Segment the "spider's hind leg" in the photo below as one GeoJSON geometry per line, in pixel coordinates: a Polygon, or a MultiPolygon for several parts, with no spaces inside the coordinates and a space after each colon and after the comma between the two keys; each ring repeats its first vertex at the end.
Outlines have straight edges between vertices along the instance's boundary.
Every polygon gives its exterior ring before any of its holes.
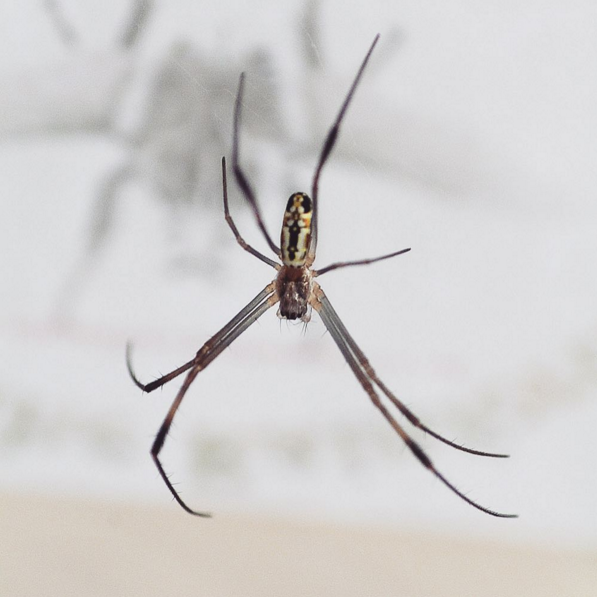
{"type": "Polygon", "coordinates": [[[225,215],[225,219],[232,231],[238,243],[243,249],[277,270],[279,270],[281,266],[276,262],[270,259],[255,249],[246,242],[238,230],[229,210],[227,186],[226,163],[225,157],[222,157],[222,172],[223,194],[223,199],[225,215]]]}
{"type": "Polygon", "coordinates": [[[280,250],[272,240],[265,226],[256,197],[245,173],[240,164],[240,133],[239,135],[242,101],[245,76],[243,72],[240,77],[238,90],[235,105],[233,128],[233,137],[232,160],[233,171],[238,185],[252,209],[260,229],[271,250],[280,258],[280,250]]]}

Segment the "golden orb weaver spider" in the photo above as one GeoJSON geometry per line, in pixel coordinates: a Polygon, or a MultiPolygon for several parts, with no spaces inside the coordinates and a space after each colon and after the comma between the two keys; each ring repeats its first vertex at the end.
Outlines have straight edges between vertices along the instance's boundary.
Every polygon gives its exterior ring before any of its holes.
{"type": "Polygon", "coordinates": [[[516,514],[504,514],[478,504],[459,490],[439,472],[425,452],[410,436],[382,402],[376,390],[375,385],[411,424],[453,448],[476,455],[503,458],[508,456],[470,449],[446,439],[423,424],[415,414],[388,389],[378,376],[342,322],[315,278],[335,269],[357,265],[369,264],[408,252],[408,248],[375,258],[335,263],[318,270],[311,269],[315,258],[318,232],[317,219],[318,184],[321,172],[336,142],[341,123],[379,37],[377,34],[367,53],[348,92],[336,119],[325,140],[313,178],[311,199],[306,193],[295,193],[289,198],[284,216],[280,249],[272,240],[264,224],[255,195],[239,162],[239,133],[244,81],[244,72],[240,78],[234,113],[232,162],[235,179],[252,209],[258,225],[269,246],[283,263],[274,261],[250,246],[240,234],[229,211],[225,157],[222,159],[223,197],[225,218],[237,241],[242,248],[276,270],[277,277],[200,348],[193,359],[149,384],[142,384],[135,375],[131,365],[131,346],[127,345],[127,366],[134,383],[145,392],[151,392],[184,373],[188,372],[158,432],[151,449],[152,458],[163,480],[179,505],[190,514],[208,518],[210,514],[193,510],[184,502],[164,471],[159,456],[175,415],[188,389],[199,373],[213,361],[237,338],[268,310],[279,302],[278,316],[285,319],[309,321],[311,308],[315,309],[353,372],[373,403],[422,465],[429,470],[460,498],[475,508],[496,517],[515,518],[516,514]]]}

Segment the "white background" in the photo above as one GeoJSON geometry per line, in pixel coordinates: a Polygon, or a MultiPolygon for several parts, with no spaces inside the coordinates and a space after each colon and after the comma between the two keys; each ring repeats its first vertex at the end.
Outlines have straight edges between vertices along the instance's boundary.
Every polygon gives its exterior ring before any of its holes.
{"type": "MultiPolygon", "coordinates": [[[[384,381],[432,428],[471,447],[511,453],[510,460],[495,461],[463,454],[415,433],[441,471],[472,498],[499,511],[520,513],[517,521],[495,520],[459,501],[410,456],[362,391],[315,314],[306,331],[268,313],[199,377],[186,397],[162,456],[189,505],[208,511],[269,512],[361,523],[439,529],[536,544],[594,548],[597,542],[597,447],[595,437],[597,378],[596,162],[597,10],[593,2],[368,2],[358,6],[328,0],[317,9],[319,34],[313,41],[320,66],[306,66],[302,2],[158,2],[137,48],[127,54],[113,42],[128,14],[123,2],[62,2],[81,39],[70,48],[61,42],[40,2],[4,3],[0,9],[0,245],[0,477],[3,491],[91,495],[132,502],[165,502],[171,498],[152,465],[148,449],[180,382],[143,396],[128,378],[124,363],[124,343],[133,339],[137,374],[146,381],[184,362],[271,279],[273,270],[239,250],[223,220],[218,198],[197,196],[197,208],[178,221],[142,179],[125,186],[118,196],[107,241],[66,300],[63,287],[82,256],[100,182],[132,151],[122,139],[142,123],[151,77],[173,42],[188,40],[213,71],[241,64],[255,47],[263,48],[275,66],[290,147],[248,135],[242,151],[256,166],[256,187],[271,234],[275,239],[290,185],[309,191],[318,148],[374,35],[382,38],[347,116],[337,151],[322,175],[319,264],[378,255],[410,245],[410,254],[374,266],[330,273],[320,283],[384,381]],[[111,105],[110,87],[119,73],[128,73],[124,96],[111,105]],[[106,109],[111,125],[100,129],[93,120],[106,109]],[[179,255],[190,255],[191,268],[173,267],[179,255]]],[[[249,241],[265,252],[266,247],[232,183],[238,224],[249,241]]],[[[205,186],[218,190],[219,155],[198,146],[217,167],[205,186]]]]}

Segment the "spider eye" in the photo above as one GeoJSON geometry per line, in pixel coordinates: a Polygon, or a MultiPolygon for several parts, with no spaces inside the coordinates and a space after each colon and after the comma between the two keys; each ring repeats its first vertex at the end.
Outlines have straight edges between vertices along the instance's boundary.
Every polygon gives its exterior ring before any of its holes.
{"type": "Polygon", "coordinates": [[[286,210],[287,212],[294,213],[298,211],[300,213],[310,213],[312,210],[312,202],[309,196],[305,193],[295,193],[291,195],[287,203],[286,210]]]}

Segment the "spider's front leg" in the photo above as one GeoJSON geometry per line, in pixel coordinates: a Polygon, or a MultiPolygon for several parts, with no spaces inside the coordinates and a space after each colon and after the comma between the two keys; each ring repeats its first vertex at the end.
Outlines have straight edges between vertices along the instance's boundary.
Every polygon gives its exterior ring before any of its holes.
{"type": "Polygon", "coordinates": [[[363,353],[352,338],[319,285],[315,281],[310,303],[319,314],[327,329],[334,340],[346,361],[373,403],[422,465],[433,473],[438,478],[454,493],[469,504],[479,510],[496,517],[507,518],[517,518],[516,514],[506,514],[495,511],[479,504],[464,494],[445,477],[441,474],[421,447],[415,442],[384,405],[375,389],[374,384],[382,390],[408,419],[411,423],[420,428],[431,433],[434,437],[455,448],[477,455],[499,457],[504,457],[504,455],[484,452],[469,449],[454,443],[433,432],[421,423],[417,417],[390,392],[377,376],[363,353]]]}
{"type": "Polygon", "coordinates": [[[199,373],[218,357],[229,345],[245,331],[270,308],[278,302],[278,296],[275,289],[275,284],[271,283],[251,301],[231,320],[218,332],[204,344],[193,359],[171,372],[148,384],[141,383],[133,372],[131,364],[131,348],[127,345],[127,366],[130,374],[136,385],[144,391],[150,392],[162,386],[186,371],[189,371],[171,406],[159,430],[151,448],[151,456],[164,482],[179,505],[187,512],[196,516],[209,517],[210,514],[193,510],[184,502],[172,484],[164,469],[159,457],[175,415],[188,389],[199,373]]]}

